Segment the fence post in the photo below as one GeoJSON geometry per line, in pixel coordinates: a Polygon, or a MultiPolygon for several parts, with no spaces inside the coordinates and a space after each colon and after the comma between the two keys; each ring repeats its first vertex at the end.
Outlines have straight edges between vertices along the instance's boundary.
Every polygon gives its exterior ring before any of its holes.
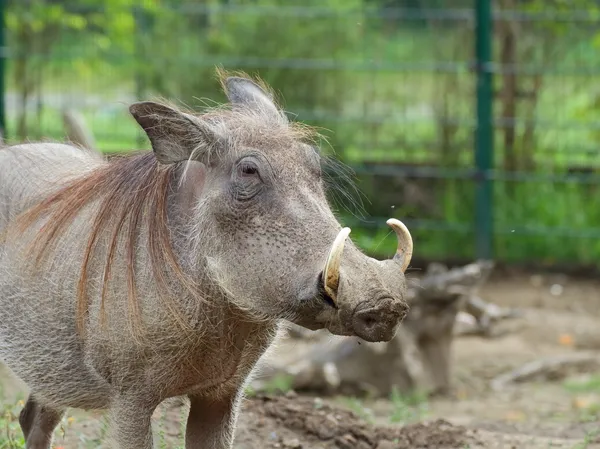
{"type": "Polygon", "coordinates": [[[8,50],[6,46],[5,36],[6,32],[6,23],[5,19],[6,9],[6,0],[0,0],[0,143],[7,141],[6,120],[6,84],[5,80],[6,74],[6,62],[8,55],[8,50]]]}
{"type": "Polygon", "coordinates": [[[493,186],[489,173],[493,166],[493,148],[494,134],[492,118],[493,114],[493,82],[491,69],[492,55],[492,30],[493,24],[491,6],[492,0],[475,0],[475,46],[477,83],[475,147],[475,160],[477,171],[476,185],[475,224],[475,249],[477,258],[488,259],[493,258],[493,186]]]}

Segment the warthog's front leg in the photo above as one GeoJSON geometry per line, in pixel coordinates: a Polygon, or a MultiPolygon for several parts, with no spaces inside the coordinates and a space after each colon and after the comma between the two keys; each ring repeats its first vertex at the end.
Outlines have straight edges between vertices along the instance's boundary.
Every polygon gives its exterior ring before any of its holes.
{"type": "Polygon", "coordinates": [[[113,401],[109,410],[110,422],[110,438],[111,448],[116,449],[153,449],[153,441],[151,423],[151,418],[153,413],[159,402],[152,401],[147,398],[137,397],[122,396],[113,401]]]}
{"type": "Polygon", "coordinates": [[[62,418],[65,410],[57,409],[43,405],[36,401],[33,395],[30,395],[19,417],[19,422],[25,438],[27,449],[50,449],[54,430],[62,418]]]}
{"type": "Polygon", "coordinates": [[[231,449],[233,442],[235,425],[237,418],[237,412],[239,401],[237,395],[217,399],[194,396],[190,396],[190,410],[187,422],[185,446],[186,449],[231,449]]]}

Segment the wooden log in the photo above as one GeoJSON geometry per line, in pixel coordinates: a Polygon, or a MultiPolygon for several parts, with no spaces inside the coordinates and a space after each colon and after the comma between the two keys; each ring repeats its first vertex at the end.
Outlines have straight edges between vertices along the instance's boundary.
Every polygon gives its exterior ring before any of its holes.
{"type": "Polygon", "coordinates": [[[98,151],[93,135],[86,123],[82,115],[77,111],[70,109],[63,110],[63,122],[68,141],[83,148],[95,151],[98,151]]]}

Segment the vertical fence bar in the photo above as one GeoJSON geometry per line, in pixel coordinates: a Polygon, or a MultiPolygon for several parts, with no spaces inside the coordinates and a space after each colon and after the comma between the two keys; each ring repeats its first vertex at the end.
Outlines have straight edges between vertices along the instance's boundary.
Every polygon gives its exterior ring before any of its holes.
{"type": "Polygon", "coordinates": [[[6,24],[5,20],[6,8],[6,0],[0,0],[0,137],[5,143],[7,139],[6,122],[6,84],[5,80],[6,72],[6,62],[8,55],[8,50],[6,46],[5,36],[6,32],[5,28],[6,24]]]}
{"type": "MultiPolygon", "coordinates": [[[[134,43],[135,47],[134,62],[133,60],[134,68],[135,94],[137,101],[145,100],[146,90],[146,75],[143,71],[144,59],[146,55],[145,50],[145,34],[148,30],[147,16],[143,6],[134,5],[132,10],[135,23],[134,34],[134,43]]],[[[136,141],[137,145],[141,147],[145,142],[145,134],[138,129],[136,141]]]]}
{"type": "Polygon", "coordinates": [[[475,226],[475,249],[477,258],[488,259],[493,258],[493,186],[488,172],[493,168],[493,147],[494,133],[492,120],[493,114],[493,82],[491,69],[492,55],[492,29],[493,25],[491,7],[492,0],[475,0],[475,47],[477,83],[476,98],[475,164],[477,168],[475,226]]]}

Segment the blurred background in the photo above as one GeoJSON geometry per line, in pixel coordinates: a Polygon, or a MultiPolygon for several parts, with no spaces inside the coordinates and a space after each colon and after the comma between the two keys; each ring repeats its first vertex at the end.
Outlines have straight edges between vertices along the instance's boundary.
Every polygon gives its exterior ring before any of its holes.
{"type": "Polygon", "coordinates": [[[600,113],[598,1],[590,0],[287,0],[3,0],[5,48],[1,58],[3,120],[8,141],[64,138],[61,112],[71,107],[84,116],[102,152],[121,152],[148,146],[126,109],[129,102],[161,95],[197,108],[224,100],[214,76],[215,65],[259,75],[278,91],[292,117],[320,127],[338,157],[353,169],[359,191],[335,196],[357,243],[376,255],[389,255],[396,245],[385,224],[387,216],[402,218],[414,233],[417,259],[467,261],[477,256],[514,263],[593,265],[600,257],[600,208],[594,205],[598,184],[600,113]]]}
{"type": "MultiPolygon", "coordinates": [[[[405,221],[415,240],[415,254],[408,275],[411,310],[396,339],[383,346],[292,328],[247,393],[253,399],[256,392],[283,393],[279,405],[264,409],[261,401],[249,401],[249,412],[242,414],[237,449],[278,448],[376,449],[463,448],[600,448],[600,278],[597,271],[600,253],[600,0],[0,0],[0,128],[6,141],[69,140],[63,114],[67,112],[83,119],[97,148],[110,155],[150,147],[126,109],[132,101],[162,96],[198,109],[226,101],[215,78],[216,65],[260,76],[278,92],[290,117],[319,127],[328,142],[322,149],[347,165],[351,183],[342,176],[331,197],[344,225],[352,226],[352,239],[374,257],[391,257],[397,244],[385,221],[392,216],[405,221]],[[322,432],[313,426],[327,421],[319,411],[324,404],[352,410],[370,425],[402,425],[402,436],[378,443],[381,431],[344,417],[322,432]],[[372,432],[362,440],[343,425],[372,432]],[[441,417],[429,427],[417,423],[441,417]]],[[[17,419],[25,386],[5,375],[0,383],[0,447],[24,448],[17,419]]],[[[57,431],[63,448],[101,447],[105,430],[98,418],[72,411],[57,431]]],[[[183,415],[178,403],[157,414],[161,447],[181,447],[183,415]]],[[[334,407],[326,416],[347,416],[334,407]]]]}

